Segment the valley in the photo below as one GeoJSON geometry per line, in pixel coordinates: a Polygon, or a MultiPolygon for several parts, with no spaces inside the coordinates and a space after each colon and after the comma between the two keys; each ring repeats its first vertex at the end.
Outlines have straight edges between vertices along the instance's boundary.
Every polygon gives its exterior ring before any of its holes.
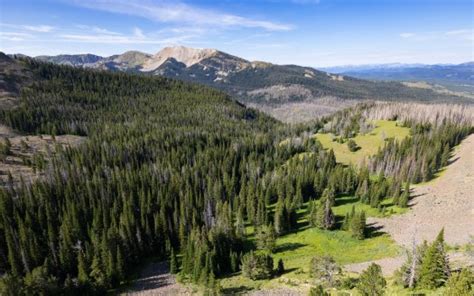
{"type": "Polygon", "coordinates": [[[0,5],[0,296],[412,296],[474,296],[474,40],[472,0],[361,1],[301,0],[226,1],[155,0],[1,0],[0,5]]]}
{"type": "Polygon", "coordinates": [[[449,90],[419,81],[376,81],[320,71],[310,67],[252,61],[214,49],[169,46],[152,55],[135,50],[107,57],[91,54],[28,57],[24,55],[0,54],[0,295],[212,295],[401,295],[418,294],[460,296],[474,290],[473,259],[473,202],[474,100],[463,91],[449,90]]]}

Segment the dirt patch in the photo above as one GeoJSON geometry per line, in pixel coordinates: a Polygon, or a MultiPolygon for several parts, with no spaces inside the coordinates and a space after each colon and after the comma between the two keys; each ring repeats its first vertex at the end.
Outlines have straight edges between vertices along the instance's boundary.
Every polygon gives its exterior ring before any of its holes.
{"type": "Polygon", "coordinates": [[[474,235],[474,135],[471,135],[461,143],[451,159],[451,163],[441,177],[427,184],[416,186],[412,189],[410,205],[411,209],[408,213],[386,219],[376,218],[369,218],[367,223],[372,223],[383,228],[385,232],[389,233],[396,242],[403,246],[411,246],[414,236],[418,244],[425,240],[432,241],[444,226],[446,242],[451,245],[469,243],[470,236],[474,235]]]}
{"type": "MultiPolygon", "coordinates": [[[[390,234],[397,243],[410,249],[414,238],[418,245],[424,240],[432,241],[444,226],[446,242],[451,245],[462,245],[471,243],[474,235],[474,135],[471,135],[461,143],[451,159],[451,163],[439,178],[423,185],[415,186],[412,190],[412,199],[410,203],[411,208],[408,213],[388,218],[368,218],[368,222],[390,234]]],[[[397,257],[346,265],[345,270],[353,272],[360,272],[365,269],[373,262],[379,264],[382,268],[384,275],[392,275],[394,271],[401,267],[406,260],[406,256],[397,257]]],[[[474,257],[461,252],[449,253],[452,268],[474,265],[474,257]]]]}
{"type": "Polygon", "coordinates": [[[167,262],[155,262],[147,265],[141,272],[137,280],[133,281],[132,286],[127,292],[120,294],[123,295],[143,296],[148,295],[194,295],[192,290],[176,282],[175,276],[169,273],[169,268],[167,262]]]}
{"type": "Polygon", "coordinates": [[[278,288],[278,289],[258,290],[252,291],[243,295],[252,296],[297,296],[306,295],[300,291],[294,289],[288,288],[278,288]]]}
{"type": "Polygon", "coordinates": [[[27,184],[34,181],[43,174],[40,170],[36,170],[35,158],[41,157],[46,163],[56,150],[56,144],[65,147],[75,147],[81,144],[85,139],[85,137],[70,135],[64,135],[53,137],[49,135],[33,136],[19,136],[14,134],[11,130],[4,126],[0,126],[0,136],[8,138],[11,144],[11,153],[4,159],[0,161],[0,186],[5,186],[11,183],[14,187],[19,183],[22,178],[27,184]]]}

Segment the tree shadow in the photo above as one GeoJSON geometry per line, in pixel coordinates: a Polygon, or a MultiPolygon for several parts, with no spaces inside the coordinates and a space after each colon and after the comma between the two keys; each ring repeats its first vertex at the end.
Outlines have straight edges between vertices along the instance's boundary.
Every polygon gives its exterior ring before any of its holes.
{"type": "Polygon", "coordinates": [[[129,286],[127,288],[127,293],[134,292],[144,292],[148,290],[152,290],[157,289],[164,286],[173,285],[175,282],[174,276],[169,274],[169,267],[168,262],[164,261],[162,262],[153,262],[148,264],[143,268],[135,279],[131,281],[129,286]]]}
{"type": "Polygon", "coordinates": [[[345,216],[336,215],[335,218],[335,229],[340,230],[341,230],[342,226],[345,216]]]}
{"type": "Polygon", "coordinates": [[[300,268],[288,268],[290,269],[285,269],[283,273],[278,275],[279,276],[289,273],[290,273],[299,269],[300,268]]]}
{"type": "Polygon", "coordinates": [[[378,237],[386,233],[380,230],[383,229],[383,226],[378,225],[375,223],[369,223],[371,224],[367,224],[366,227],[365,233],[367,238],[373,238],[378,237]]]}
{"type": "Polygon", "coordinates": [[[242,285],[241,286],[235,287],[225,288],[221,290],[222,295],[243,295],[252,290],[252,288],[242,285]]]}
{"type": "Polygon", "coordinates": [[[296,229],[290,232],[298,232],[303,230],[307,228],[308,226],[309,228],[309,222],[306,220],[300,220],[302,219],[298,220],[297,225],[297,229],[296,229]]]}
{"type": "Polygon", "coordinates": [[[337,197],[335,201],[336,206],[342,206],[342,205],[354,203],[359,201],[360,200],[356,197],[351,197],[353,198],[338,199],[337,197]]]}
{"type": "Polygon", "coordinates": [[[289,251],[293,251],[302,247],[306,246],[306,244],[296,243],[284,243],[284,244],[277,246],[274,253],[277,253],[289,251]]]}
{"type": "Polygon", "coordinates": [[[460,157],[458,155],[458,157],[448,160],[447,165],[448,166],[454,163],[459,160],[460,157]]]}
{"type": "Polygon", "coordinates": [[[426,193],[419,193],[421,194],[410,195],[410,199],[414,199],[418,197],[420,197],[426,195],[426,193]]]}

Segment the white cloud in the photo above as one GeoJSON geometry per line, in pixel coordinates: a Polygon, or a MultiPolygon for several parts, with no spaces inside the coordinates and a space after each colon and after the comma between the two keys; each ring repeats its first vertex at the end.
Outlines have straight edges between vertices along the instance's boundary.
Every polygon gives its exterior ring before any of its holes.
{"type": "Polygon", "coordinates": [[[437,31],[419,32],[415,33],[407,32],[398,34],[400,37],[417,41],[443,40],[468,40],[470,41],[474,39],[474,30],[470,29],[457,29],[459,30],[441,31],[437,31]]]}
{"type": "Polygon", "coordinates": [[[413,33],[402,33],[401,32],[400,37],[405,38],[409,38],[415,36],[415,34],[413,33]]]}
{"type": "Polygon", "coordinates": [[[15,32],[8,32],[0,31],[0,40],[15,41],[23,41],[32,37],[32,35],[27,33],[15,32]]]}
{"type": "Polygon", "coordinates": [[[459,35],[463,34],[472,33],[472,30],[462,29],[458,30],[449,31],[445,32],[445,35],[459,35]]]}
{"type": "Polygon", "coordinates": [[[133,30],[134,36],[137,38],[144,39],[145,37],[144,33],[143,32],[140,28],[135,27],[133,30]]]}
{"type": "Polygon", "coordinates": [[[23,28],[30,31],[43,33],[47,33],[53,31],[55,28],[51,26],[45,25],[32,26],[30,25],[24,25],[23,28]]]}
{"type": "Polygon", "coordinates": [[[111,35],[121,35],[121,33],[116,32],[103,28],[95,26],[81,25],[76,25],[76,27],[80,29],[85,30],[91,31],[95,33],[111,35]]]}
{"type": "Polygon", "coordinates": [[[75,34],[71,33],[65,34],[61,34],[57,36],[64,41],[83,43],[106,44],[155,44],[159,45],[168,44],[176,44],[184,42],[195,36],[190,35],[186,35],[166,37],[155,38],[145,35],[139,28],[135,28],[132,35],[119,35],[97,34],[89,34],[83,33],[75,34]]]}
{"type": "Polygon", "coordinates": [[[293,28],[291,25],[283,24],[264,20],[260,20],[196,7],[181,2],[163,1],[152,2],[147,0],[71,0],[76,5],[93,9],[142,17],[155,21],[167,23],[182,23],[223,28],[228,27],[236,27],[259,28],[271,31],[287,31],[293,28]]]}

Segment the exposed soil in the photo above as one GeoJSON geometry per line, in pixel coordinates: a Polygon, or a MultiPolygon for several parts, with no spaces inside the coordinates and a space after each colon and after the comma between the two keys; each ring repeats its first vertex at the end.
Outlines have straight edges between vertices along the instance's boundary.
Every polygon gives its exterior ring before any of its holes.
{"type": "MultiPolygon", "coordinates": [[[[397,243],[410,249],[414,240],[417,245],[425,240],[432,241],[443,227],[445,231],[445,240],[450,245],[461,245],[472,243],[474,235],[474,134],[465,139],[454,153],[446,170],[440,177],[426,184],[416,186],[412,189],[410,205],[411,209],[408,213],[387,218],[368,218],[368,223],[390,234],[397,243]]],[[[346,265],[346,270],[354,272],[360,272],[368,267],[373,262],[381,265],[384,275],[390,275],[405,262],[406,256],[391,258],[386,258],[379,260],[354,264],[346,265]]],[[[455,268],[461,266],[474,265],[474,258],[463,253],[449,253],[451,264],[455,268]]]]}
{"type": "Polygon", "coordinates": [[[451,164],[447,167],[445,172],[437,179],[427,184],[416,186],[412,189],[410,205],[411,209],[408,213],[388,218],[369,218],[367,223],[372,223],[391,235],[396,242],[403,246],[411,246],[414,238],[418,244],[425,240],[432,241],[444,226],[445,232],[445,240],[449,245],[466,244],[474,234],[474,134],[463,141],[450,160],[451,164]]]}
{"type": "Polygon", "coordinates": [[[167,262],[155,262],[148,264],[141,272],[139,278],[132,283],[132,287],[126,292],[121,295],[143,296],[148,295],[193,295],[192,290],[176,282],[175,276],[169,273],[169,268],[167,262]]]}

